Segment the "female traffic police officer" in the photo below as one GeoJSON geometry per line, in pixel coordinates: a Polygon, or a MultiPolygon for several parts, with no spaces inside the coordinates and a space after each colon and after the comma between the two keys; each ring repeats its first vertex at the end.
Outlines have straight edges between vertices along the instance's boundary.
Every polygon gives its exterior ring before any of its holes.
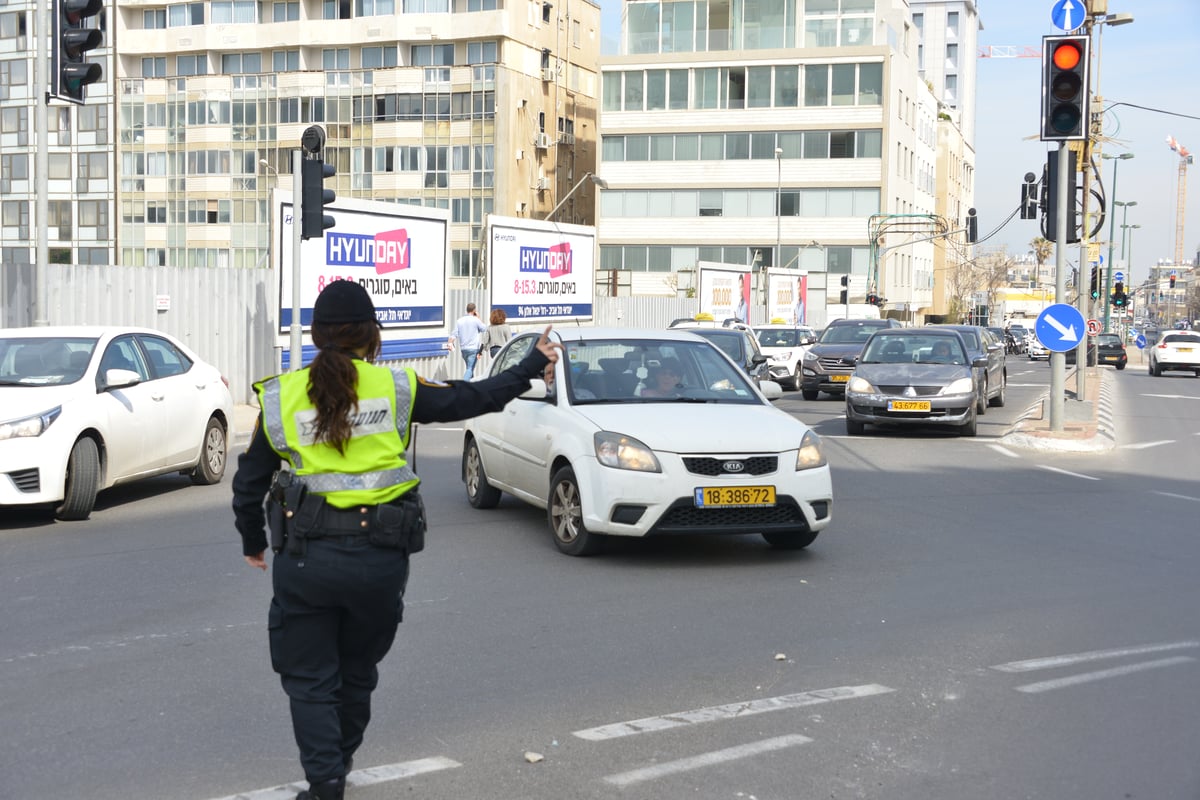
{"type": "Polygon", "coordinates": [[[269,627],[270,656],[290,702],[294,732],[309,787],[296,800],[341,800],[354,751],[360,746],[370,715],[370,696],[378,681],[377,665],[391,647],[401,616],[410,555],[423,547],[424,514],[417,490],[419,479],[404,459],[411,422],[454,421],[498,410],[522,392],[557,355],[546,330],[521,363],[487,380],[446,384],[424,382],[411,369],[391,369],[369,363],[381,351],[379,328],[371,298],[359,283],[341,280],[326,285],[313,308],[312,337],[319,350],[310,367],[256,383],[262,413],[233,481],[233,506],[246,562],[265,571],[264,498],[267,494],[275,545],[282,546],[275,529],[286,530],[286,547],[276,553],[269,627]]]}

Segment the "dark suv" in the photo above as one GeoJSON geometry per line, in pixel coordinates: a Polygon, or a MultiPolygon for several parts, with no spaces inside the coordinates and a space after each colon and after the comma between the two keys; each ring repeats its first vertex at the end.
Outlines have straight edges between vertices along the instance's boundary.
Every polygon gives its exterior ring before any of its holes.
{"type": "Polygon", "coordinates": [[[855,367],[855,362],[868,338],[879,329],[901,327],[900,323],[891,319],[840,319],[829,322],[816,343],[812,344],[805,354],[801,365],[802,379],[800,389],[805,400],[816,400],[821,391],[844,396],[846,384],[855,367]]]}
{"type": "Polygon", "coordinates": [[[745,326],[738,327],[690,327],[681,329],[709,340],[727,355],[757,384],[764,380],[769,380],[768,357],[764,355],[752,330],[745,326]]]}

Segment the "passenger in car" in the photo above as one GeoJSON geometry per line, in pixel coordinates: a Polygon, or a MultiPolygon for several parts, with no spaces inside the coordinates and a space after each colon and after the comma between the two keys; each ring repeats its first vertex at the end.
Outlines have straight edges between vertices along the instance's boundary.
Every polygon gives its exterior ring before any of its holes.
{"type": "Polygon", "coordinates": [[[648,376],[650,381],[648,385],[642,389],[640,396],[645,397],[671,397],[678,396],[678,389],[681,384],[682,370],[677,360],[668,358],[663,360],[660,364],[652,368],[648,376]]]}

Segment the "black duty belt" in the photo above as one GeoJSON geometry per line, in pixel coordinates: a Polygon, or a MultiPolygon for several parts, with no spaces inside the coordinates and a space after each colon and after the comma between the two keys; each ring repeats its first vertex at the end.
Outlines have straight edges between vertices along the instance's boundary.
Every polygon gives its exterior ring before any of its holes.
{"type": "Polygon", "coordinates": [[[368,534],[372,523],[375,506],[367,505],[356,506],[346,509],[341,509],[325,504],[321,510],[318,519],[318,530],[325,533],[334,534],[368,534]]]}

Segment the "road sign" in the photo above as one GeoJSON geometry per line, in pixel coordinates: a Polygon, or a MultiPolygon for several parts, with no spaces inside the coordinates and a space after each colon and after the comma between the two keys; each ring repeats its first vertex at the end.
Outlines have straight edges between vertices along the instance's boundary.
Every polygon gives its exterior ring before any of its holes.
{"type": "Polygon", "coordinates": [[[1035,321],[1035,332],[1040,342],[1049,350],[1056,352],[1064,352],[1077,346],[1086,329],[1083,315],[1076,309],[1068,304],[1056,303],[1045,308],[1035,321]]]}
{"type": "Polygon", "coordinates": [[[1086,322],[1087,336],[1096,336],[1100,331],[1102,326],[1098,320],[1094,319],[1088,319],[1086,322]]]}
{"type": "Polygon", "coordinates": [[[1113,280],[1116,282],[1123,282],[1125,277],[1123,271],[1115,271],[1113,274],[1113,280]]]}
{"type": "Polygon", "coordinates": [[[1135,342],[1136,346],[1140,349],[1144,349],[1147,344],[1147,340],[1144,334],[1140,334],[1136,337],[1135,342]]]}
{"type": "Polygon", "coordinates": [[[1081,26],[1086,15],[1086,10],[1084,0],[1057,0],[1052,9],[1051,19],[1054,25],[1065,32],[1073,31],[1081,26]]]}

